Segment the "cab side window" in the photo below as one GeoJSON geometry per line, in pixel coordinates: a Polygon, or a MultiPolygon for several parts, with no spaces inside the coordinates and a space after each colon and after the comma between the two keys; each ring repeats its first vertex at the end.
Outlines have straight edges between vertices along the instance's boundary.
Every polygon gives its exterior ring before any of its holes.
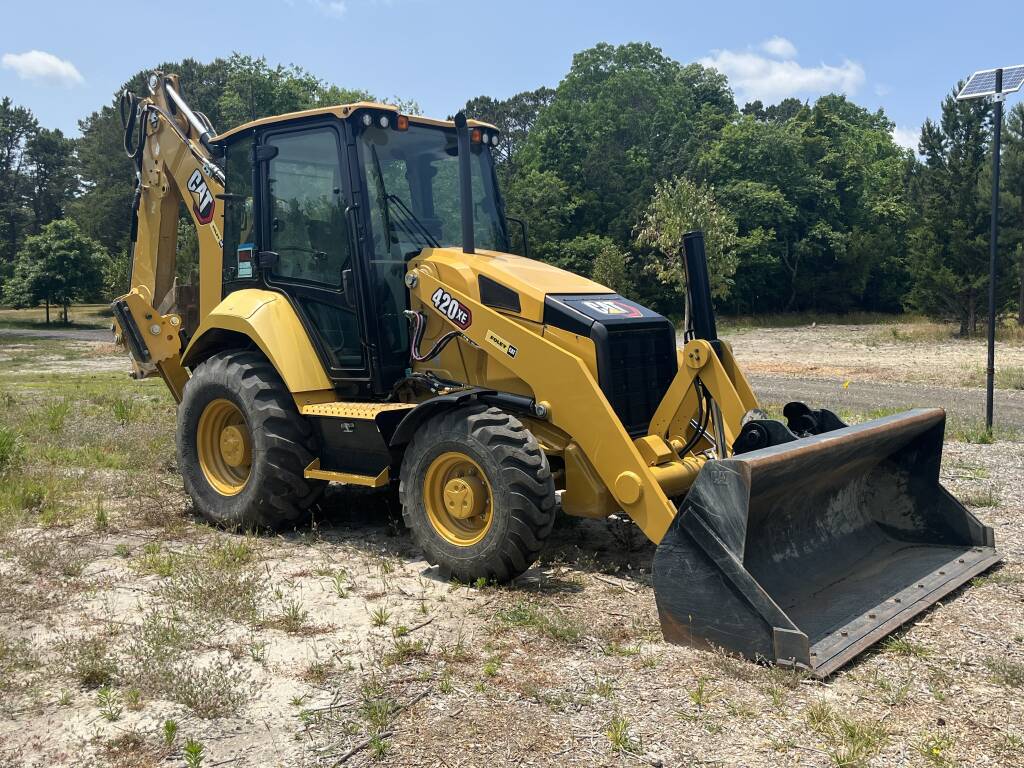
{"type": "Polygon", "coordinates": [[[336,133],[331,129],[317,129],[269,137],[266,143],[277,148],[278,152],[269,164],[268,173],[270,249],[279,255],[275,270],[275,277],[335,287],[342,284],[342,271],[351,267],[350,241],[344,209],[336,133]]]}
{"type": "Polygon", "coordinates": [[[223,271],[225,281],[254,278],[255,236],[255,222],[253,200],[253,177],[251,156],[253,140],[252,135],[230,143],[226,151],[225,173],[223,271]]]}

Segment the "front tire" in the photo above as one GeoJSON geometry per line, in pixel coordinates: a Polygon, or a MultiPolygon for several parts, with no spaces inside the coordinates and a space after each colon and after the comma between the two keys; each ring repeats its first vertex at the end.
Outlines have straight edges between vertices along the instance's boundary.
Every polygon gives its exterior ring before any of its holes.
{"type": "Polygon", "coordinates": [[[555,486],[548,462],[535,437],[515,417],[498,409],[481,405],[451,410],[433,418],[421,425],[407,448],[401,467],[399,491],[405,522],[429,563],[447,568],[455,578],[467,583],[482,578],[505,583],[524,572],[535,562],[553,526],[555,514],[555,486]]]}
{"type": "Polygon", "coordinates": [[[326,483],[305,478],[303,472],[315,456],[315,439],[308,423],[299,415],[291,396],[272,365],[258,351],[234,350],[216,354],[197,366],[184,391],[178,410],[177,443],[178,462],[185,486],[198,512],[213,523],[235,529],[278,528],[301,521],[322,492],[326,483]]]}

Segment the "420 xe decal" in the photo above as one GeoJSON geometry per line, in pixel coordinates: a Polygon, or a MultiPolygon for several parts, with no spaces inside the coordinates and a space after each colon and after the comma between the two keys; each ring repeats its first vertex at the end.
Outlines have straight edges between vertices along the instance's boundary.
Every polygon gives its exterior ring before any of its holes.
{"type": "Polygon", "coordinates": [[[439,287],[431,296],[431,301],[438,311],[447,317],[460,328],[465,329],[469,328],[472,323],[472,315],[471,311],[448,293],[439,287]]]}

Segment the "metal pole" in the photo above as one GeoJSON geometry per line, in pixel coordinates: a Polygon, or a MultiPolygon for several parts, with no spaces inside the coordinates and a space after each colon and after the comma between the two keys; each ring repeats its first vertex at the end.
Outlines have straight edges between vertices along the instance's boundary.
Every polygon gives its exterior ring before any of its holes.
{"type": "Polygon", "coordinates": [[[993,410],[995,363],[996,289],[998,234],[999,191],[1002,111],[1003,106],[1002,81],[1003,70],[999,68],[995,74],[995,100],[993,146],[990,249],[988,341],[987,358],[986,429],[991,434],[993,427],[993,410]]]}

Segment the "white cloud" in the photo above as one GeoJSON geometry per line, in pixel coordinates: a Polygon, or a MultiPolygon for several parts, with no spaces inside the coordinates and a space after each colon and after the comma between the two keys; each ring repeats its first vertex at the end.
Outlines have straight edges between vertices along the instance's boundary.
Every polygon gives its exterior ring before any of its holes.
{"type": "Polygon", "coordinates": [[[916,153],[918,150],[918,146],[920,135],[920,131],[914,129],[901,127],[897,125],[893,128],[892,133],[893,138],[896,144],[912,150],[916,153]]]}
{"type": "Polygon", "coordinates": [[[310,4],[323,14],[332,17],[339,18],[345,14],[347,10],[347,4],[342,0],[309,0],[310,4]]]}
{"type": "Polygon", "coordinates": [[[761,43],[760,48],[767,53],[774,56],[785,59],[791,59],[795,58],[797,54],[797,50],[793,43],[784,37],[779,36],[775,36],[761,43]]]}
{"type": "Polygon", "coordinates": [[[815,96],[830,92],[854,93],[865,81],[865,71],[859,63],[847,60],[838,65],[803,66],[795,60],[796,48],[786,38],[774,37],[762,43],[759,49],[770,52],[775,58],[770,58],[754,50],[739,51],[715,50],[712,56],[701,58],[700,63],[705,66],[713,67],[727,76],[740,102],[758,99],[766,103],[774,103],[789,96],[815,96]]]}
{"type": "Polygon", "coordinates": [[[14,71],[20,79],[49,84],[71,86],[83,83],[84,79],[80,72],[70,61],[62,59],[50,53],[37,50],[32,50],[24,53],[4,53],[0,61],[0,66],[14,71]]]}

